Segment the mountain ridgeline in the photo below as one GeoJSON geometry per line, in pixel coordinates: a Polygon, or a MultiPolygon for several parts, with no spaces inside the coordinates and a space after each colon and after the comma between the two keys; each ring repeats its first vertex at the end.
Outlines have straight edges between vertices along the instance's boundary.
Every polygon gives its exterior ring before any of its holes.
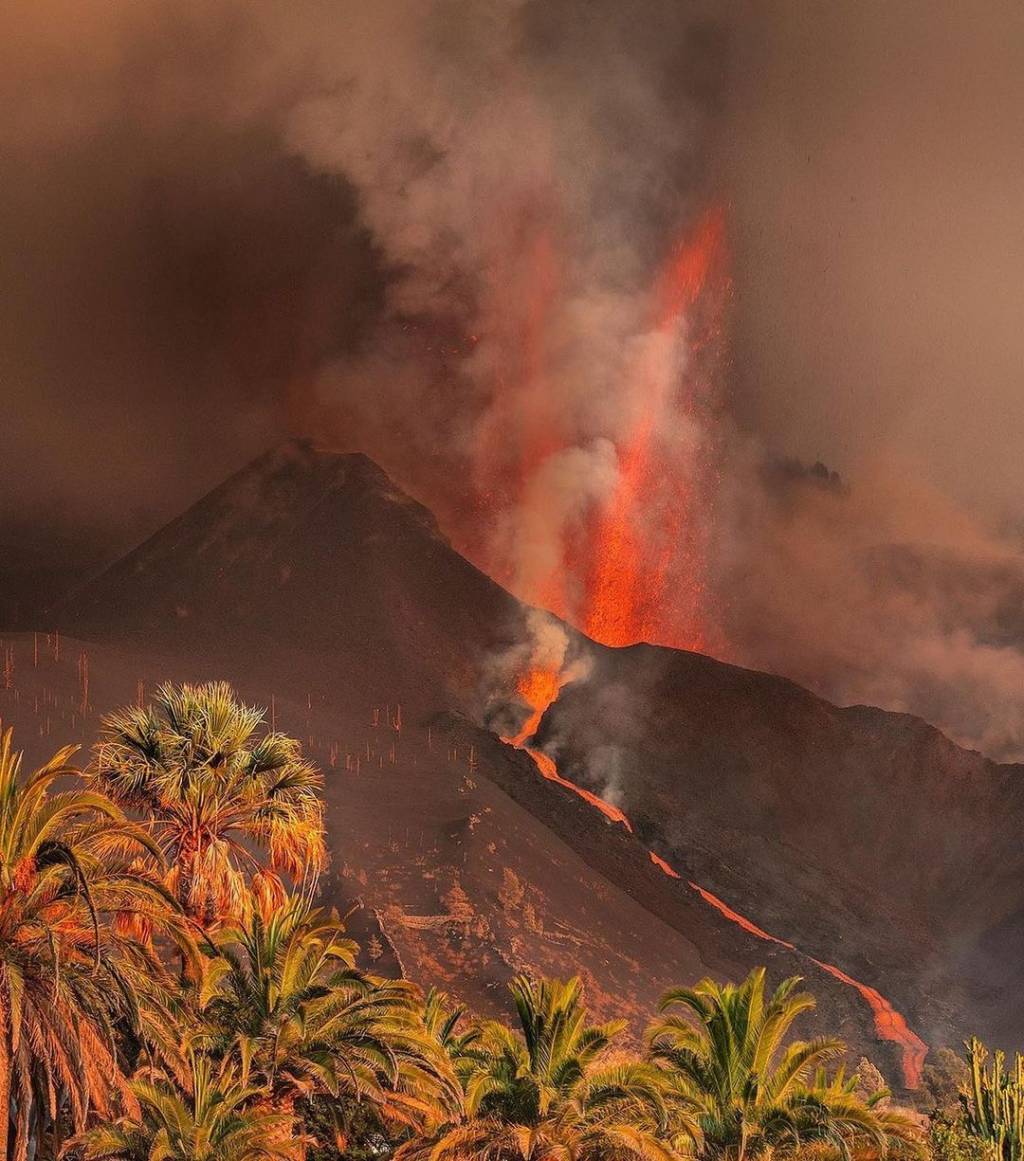
{"type": "Polygon", "coordinates": [[[724,664],[703,655],[645,645],[607,649],[565,627],[573,648],[592,659],[587,677],[567,683],[540,721],[535,740],[564,780],[615,802],[633,828],[614,823],[486,727],[494,715],[496,662],[529,636],[530,611],[451,548],[429,511],[408,497],[370,460],[293,442],[256,460],[10,642],[15,677],[0,694],[0,712],[43,749],[58,728],[91,742],[97,717],[156,680],[225,678],[297,736],[325,772],[333,902],[361,907],[352,922],[380,948],[380,967],[445,984],[481,1011],[503,1004],[504,984],[520,971],[584,975],[596,1009],[625,1005],[640,1018],[667,986],[706,975],[738,979],[759,962],[772,974],[812,976],[823,1026],[839,1027],[855,1051],[868,1051],[897,1085],[910,1080],[908,1049],[867,994],[875,989],[919,1043],[954,1044],[970,1031],[1006,1045],[1024,1038],[1024,1016],[1004,999],[1024,972],[1024,848],[1018,833],[1024,798],[1021,770],[960,749],[921,720],[865,707],[837,708],[785,679],[724,664]]]}

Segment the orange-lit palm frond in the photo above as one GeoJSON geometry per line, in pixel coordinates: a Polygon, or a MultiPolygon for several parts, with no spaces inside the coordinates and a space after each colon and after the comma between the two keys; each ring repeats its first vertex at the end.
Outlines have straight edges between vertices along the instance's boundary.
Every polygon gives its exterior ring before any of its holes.
{"type": "Polygon", "coordinates": [[[449,1060],[424,1023],[421,995],[410,983],[368,976],[355,965],[357,946],[347,938],[337,916],[311,907],[304,899],[294,897],[275,907],[252,909],[243,925],[224,929],[216,936],[223,963],[203,1003],[206,1048],[237,1059],[245,1082],[261,1083],[270,1098],[288,1103],[308,1096],[345,1097],[371,1101],[386,1121],[416,1127],[460,1103],[460,1091],[449,1060]]]}
{"type": "Polygon", "coordinates": [[[151,869],[143,876],[132,870],[132,861],[142,859],[149,869],[160,854],[149,835],[126,819],[120,807],[98,792],[74,786],[51,794],[56,779],[77,774],[69,764],[75,749],[66,747],[39,769],[21,778],[21,755],[13,750],[11,730],[0,730],[0,1140],[13,1140],[13,1158],[25,1161],[30,1123],[50,1124],[66,1116],[72,1127],[82,1128],[89,1113],[113,1116],[119,1099],[129,1099],[119,1057],[119,1043],[125,1031],[140,1027],[137,973],[157,981],[161,969],[154,956],[148,964],[133,963],[110,921],[116,913],[148,914],[151,924],[163,926],[174,905],[151,869]]]}
{"type": "Polygon", "coordinates": [[[865,1150],[883,1155],[891,1147],[902,1151],[912,1140],[900,1118],[887,1123],[878,1110],[859,1099],[841,1069],[829,1080],[824,1067],[842,1056],[844,1045],[832,1036],[804,1041],[789,1038],[796,1018],[814,1008],[814,998],[799,989],[800,977],[788,977],[772,993],[766,990],[766,969],[758,968],[739,984],[722,984],[707,978],[692,987],[672,989],[660,1005],[666,1014],[647,1030],[650,1057],[665,1076],[672,1102],[682,1102],[701,1124],[706,1155],[743,1161],[763,1156],[797,1156],[814,1147],[819,1153],[845,1157],[865,1150]]]}
{"type": "MultiPolygon", "coordinates": [[[[520,976],[510,985],[521,1025],[518,1031],[491,1020],[480,1025],[478,1035],[459,1046],[459,1072],[466,1092],[461,1116],[403,1145],[395,1155],[405,1161],[538,1161],[563,1157],[586,1161],[677,1161],[682,1154],[689,1154],[700,1133],[693,1121],[670,1120],[662,1080],[651,1064],[614,1054],[613,1044],[624,1028],[623,1023],[590,1025],[579,979],[534,981],[520,976]]],[[[450,1035],[455,1031],[438,1013],[431,1019],[450,1035]]]]}
{"type": "Polygon", "coordinates": [[[181,1085],[166,1077],[136,1078],[130,1086],[136,1102],[133,1112],[79,1134],[70,1144],[87,1161],[281,1161],[302,1161],[310,1141],[300,1131],[293,1114],[261,1103],[259,1088],[244,1083],[233,1061],[216,1062],[200,1052],[187,1053],[187,1081],[181,1085]]]}
{"type": "Polygon", "coordinates": [[[295,883],[313,883],[327,862],[319,772],[303,758],[297,741],[273,731],[258,733],[263,722],[262,711],[241,703],[227,683],[202,685],[162,686],[149,707],[128,707],[105,717],[89,774],[92,785],[126,808],[146,814],[154,837],[170,868],[166,882],[183,908],[199,923],[210,928],[242,917],[253,876],[262,876],[262,888],[270,888],[269,875],[286,875],[295,883]],[[267,866],[256,856],[261,851],[267,866]]]}

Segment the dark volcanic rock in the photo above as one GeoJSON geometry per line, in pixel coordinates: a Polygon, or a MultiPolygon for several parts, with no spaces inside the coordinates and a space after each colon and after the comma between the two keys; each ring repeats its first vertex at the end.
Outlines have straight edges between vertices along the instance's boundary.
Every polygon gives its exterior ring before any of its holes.
{"type": "Polygon", "coordinates": [[[724,664],[703,656],[642,645],[623,650],[598,649],[596,666],[587,683],[567,686],[541,723],[540,740],[558,756],[563,774],[599,792],[607,789],[608,754],[614,755],[614,793],[644,839],[770,932],[880,988],[925,1036],[953,1040],[976,1030],[1000,1041],[1024,1039],[1024,1014],[1005,1003],[1005,989],[1017,985],[1024,882],[1024,849],[1019,836],[1024,810],[1024,767],[998,764],[958,747],[921,719],[862,706],[837,708],[784,679],[724,664]]]}
{"type": "Polygon", "coordinates": [[[820,971],[808,956],[836,966],[889,997],[926,1041],[950,1043],[975,1029],[1004,1042],[1024,1035],[1024,1019],[1004,997],[1019,981],[1024,922],[1021,771],[958,748],[920,720],[862,707],[839,709],[783,679],[722,664],[701,655],[644,646],[611,651],[572,635],[596,662],[588,679],[566,687],[542,722],[539,738],[564,775],[618,801],[635,825],[631,835],[566,789],[541,779],[531,759],[482,729],[484,679],[496,657],[522,637],[527,609],[451,549],[428,511],[407,497],[368,459],[291,443],[250,465],[55,610],[53,621],[82,640],[32,661],[39,639],[18,640],[15,685],[0,693],[0,709],[35,755],[66,739],[93,740],[98,713],[136,697],[138,682],[226,677],[299,737],[326,771],[333,868],[328,894],[344,907],[358,901],[368,919],[356,932],[380,949],[381,962],[445,985],[483,1010],[502,1004],[502,984],[515,971],[582,972],[599,1011],[627,1007],[637,1029],[665,987],[708,973],[734,978],[761,962],[777,977],[799,970],[822,999],[818,1027],[840,1028],[859,1054],[866,1051],[896,1080],[899,1050],[877,1040],[870,1008],[857,990],[820,971]],[[708,904],[689,883],[702,886],[791,948],[756,937],[708,904]],[[682,875],[674,880],[651,863],[653,848],[682,875]],[[90,685],[83,690],[79,653],[87,658],[90,685]]]}
{"type": "Polygon", "coordinates": [[[193,648],[197,642],[229,643],[254,649],[282,649],[324,659],[336,670],[342,659],[364,671],[385,695],[413,697],[417,690],[437,683],[472,691],[481,659],[521,637],[522,608],[516,600],[448,546],[429,510],[407,497],[367,456],[320,451],[304,440],[273,450],[245,468],[96,579],[68,597],[54,612],[52,620],[78,635],[111,638],[144,636],[193,648]]]}

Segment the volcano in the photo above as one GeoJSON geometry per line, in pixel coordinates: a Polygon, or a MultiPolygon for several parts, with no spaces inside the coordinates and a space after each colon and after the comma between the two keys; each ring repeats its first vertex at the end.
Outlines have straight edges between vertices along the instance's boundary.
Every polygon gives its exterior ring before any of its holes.
{"type": "Polygon", "coordinates": [[[225,678],[302,743],[325,773],[332,861],[328,892],[378,968],[443,986],[483,1013],[504,1006],[504,983],[518,971],[583,976],[597,1012],[625,1011],[637,1033],[665,988],[707,975],[736,979],[763,962],[774,977],[801,973],[819,998],[818,1028],[840,1031],[856,1054],[869,1053],[896,1086],[916,1086],[926,1050],[976,1032],[999,1044],[1024,1035],[1024,1019],[1003,998],[1018,982],[1024,933],[1024,855],[1016,832],[1022,804],[1022,770],[960,749],[921,720],[865,707],[835,707],[782,678],[726,665],[702,654],[643,645],[609,649],[548,616],[572,661],[541,706],[523,705],[511,667],[538,616],[455,552],[432,517],[364,456],[335,454],[298,441],[264,455],[64,601],[40,623],[5,639],[0,711],[33,760],[66,740],[93,741],[100,713],[144,696],[156,681],[225,678]]]}

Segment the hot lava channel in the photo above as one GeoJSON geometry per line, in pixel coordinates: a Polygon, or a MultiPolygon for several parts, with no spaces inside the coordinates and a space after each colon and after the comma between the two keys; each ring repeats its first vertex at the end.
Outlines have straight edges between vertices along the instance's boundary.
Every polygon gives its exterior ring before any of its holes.
{"type": "MultiPolygon", "coordinates": [[[[696,882],[685,880],[687,886],[722,916],[756,938],[785,947],[808,960],[819,969],[857,991],[871,1009],[876,1034],[879,1039],[897,1044],[901,1052],[901,1068],[907,1089],[920,1088],[923,1066],[929,1047],[910,1028],[905,1019],[878,990],[855,979],[837,967],[822,961],[804,952],[791,942],[769,933],[696,882]]],[[[605,801],[592,792],[563,777],[558,771],[555,759],[531,744],[545,712],[556,701],[561,688],[567,679],[563,675],[541,668],[536,668],[529,671],[516,682],[516,693],[531,710],[516,734],[501,739],[529,754],[543,777],[569,790],[597,809],[611,822],[622,825],[632,834],[634,826],[621,808],[605,801]]],[[[648,851],[649,860],[668,877],[684,882],[683,877],[664,859],[653,851],[648,851]]]]}

